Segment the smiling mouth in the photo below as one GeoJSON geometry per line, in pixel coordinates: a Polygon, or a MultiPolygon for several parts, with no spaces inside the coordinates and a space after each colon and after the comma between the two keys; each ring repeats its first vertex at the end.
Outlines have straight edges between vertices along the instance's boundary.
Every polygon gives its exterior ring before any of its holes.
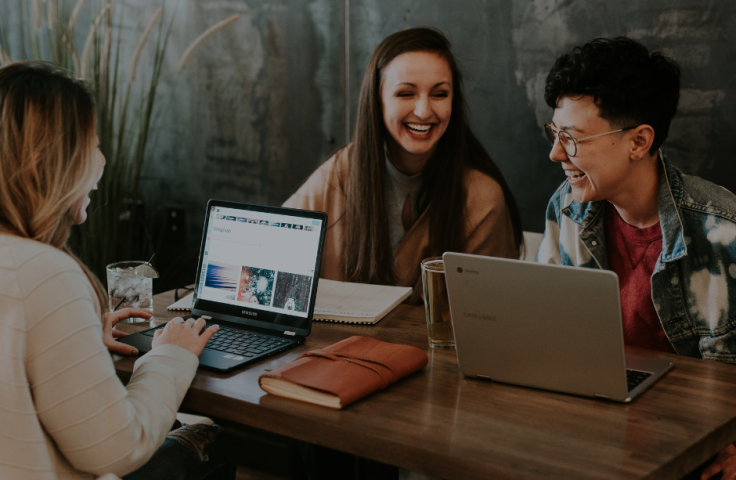
{"type": "Polygon", "coordinates": [[[424,137],[429,136],[430,133],[434,125],[431,124],[404,123],[409,132],[415,136],[424,137]]]}
{"type": "Polygon", "coordinates": [[[565,173],[568,178],[569,183],[576,183],[576,182],[581,180],[586,177],[585,173],[579,170],[565,170],[565,173]]]}

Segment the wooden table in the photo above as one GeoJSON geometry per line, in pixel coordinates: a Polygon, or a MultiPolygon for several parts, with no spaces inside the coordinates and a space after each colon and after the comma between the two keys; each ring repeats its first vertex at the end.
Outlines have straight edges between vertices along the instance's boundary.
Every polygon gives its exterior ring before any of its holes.
{"type": "MultiPolygon", "coordinates": [[[[237,372],[223,375],[200,370],[183,402],[182,409],[235,422],[447,479],[532,478],[597,478],[604,479],[637,478],[678,479],[736,439],[736,367],[722,364],[627,347],[627,352],[673,360],[676,367],[635,402],[627,405],[465,378],[458,370],[455,352],[428,349],[423,307],[400,306],[375,326],[354,326],[315,322],[306,344],[237,372]],[[428,352],[429,366],[392,386],[339,411],[267,395],[257,386],[258,375],[290,362],[306,351],[326,346],[353,335],[365,335],[387,341],[417,346],[428,352]]],[[[154,308],[159,321],[174,317],[165,310],[173,300],[173,291],[155,296],[154,308]]],[[[133,368],[133,359],[115,357],[119,376],[126,382],[133,368]]]]}

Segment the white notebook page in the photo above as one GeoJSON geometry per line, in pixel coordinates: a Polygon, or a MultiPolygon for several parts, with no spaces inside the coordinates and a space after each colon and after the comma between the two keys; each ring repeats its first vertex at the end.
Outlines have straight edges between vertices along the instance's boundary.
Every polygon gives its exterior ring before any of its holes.
{"type": "Polygon", "coordinates": [[[315,316],[320,315],[335,315],[366,318],[373,318],[382,313],[407,293],[411,291],[411,287],[399,287],[342,282],[320,279],[318,286],[317,298],[314,312],[315,316]]]}

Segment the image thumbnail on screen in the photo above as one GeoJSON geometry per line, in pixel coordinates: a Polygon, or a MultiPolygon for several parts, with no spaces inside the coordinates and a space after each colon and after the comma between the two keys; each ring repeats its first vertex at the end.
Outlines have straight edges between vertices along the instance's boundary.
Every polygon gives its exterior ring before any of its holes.
{"type": "Polygon", "coordinates": [[[275,272],[274,270],[262,269],[245,266],[243,266],[241,271],[238,292],[237,300],[243,302],[256,304],[270,306],[272,301],[275,272]]]}
{"type": "Polygon", "coordinates": [[[207,268],[205,283],[205,287],[221,290],[224,292],[232,292],[232,295],[227,294],[224,298],[235,300],[238,285],[239,273],[239,268],[236,266],[214,262],[210,262],[207,268]]]}
{"type": "Polygon", "coordinates": [[[308,308],[310,289],[312,282],[312,276],[301,275],[282,272],[278,272],[276,283],[276,289],[273,306],[279,308],[292,311],[306,312],[308,308]]]}

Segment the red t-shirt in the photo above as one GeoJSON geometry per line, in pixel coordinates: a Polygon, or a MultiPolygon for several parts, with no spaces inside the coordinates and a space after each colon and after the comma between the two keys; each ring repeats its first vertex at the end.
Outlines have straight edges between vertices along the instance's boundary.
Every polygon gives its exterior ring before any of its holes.
{"type": "Polygon", "coordinates": [[[606,206],[605,231],[609,267],[618,275],[620,291],[624,338],[625,344],[669,353],[675,353],[665,334],[651,298],[651,276],[662,249],[662,235],[659,223],[647,228],[635,228],[623,221],[613,205],[609,203],[606,206]]]}

